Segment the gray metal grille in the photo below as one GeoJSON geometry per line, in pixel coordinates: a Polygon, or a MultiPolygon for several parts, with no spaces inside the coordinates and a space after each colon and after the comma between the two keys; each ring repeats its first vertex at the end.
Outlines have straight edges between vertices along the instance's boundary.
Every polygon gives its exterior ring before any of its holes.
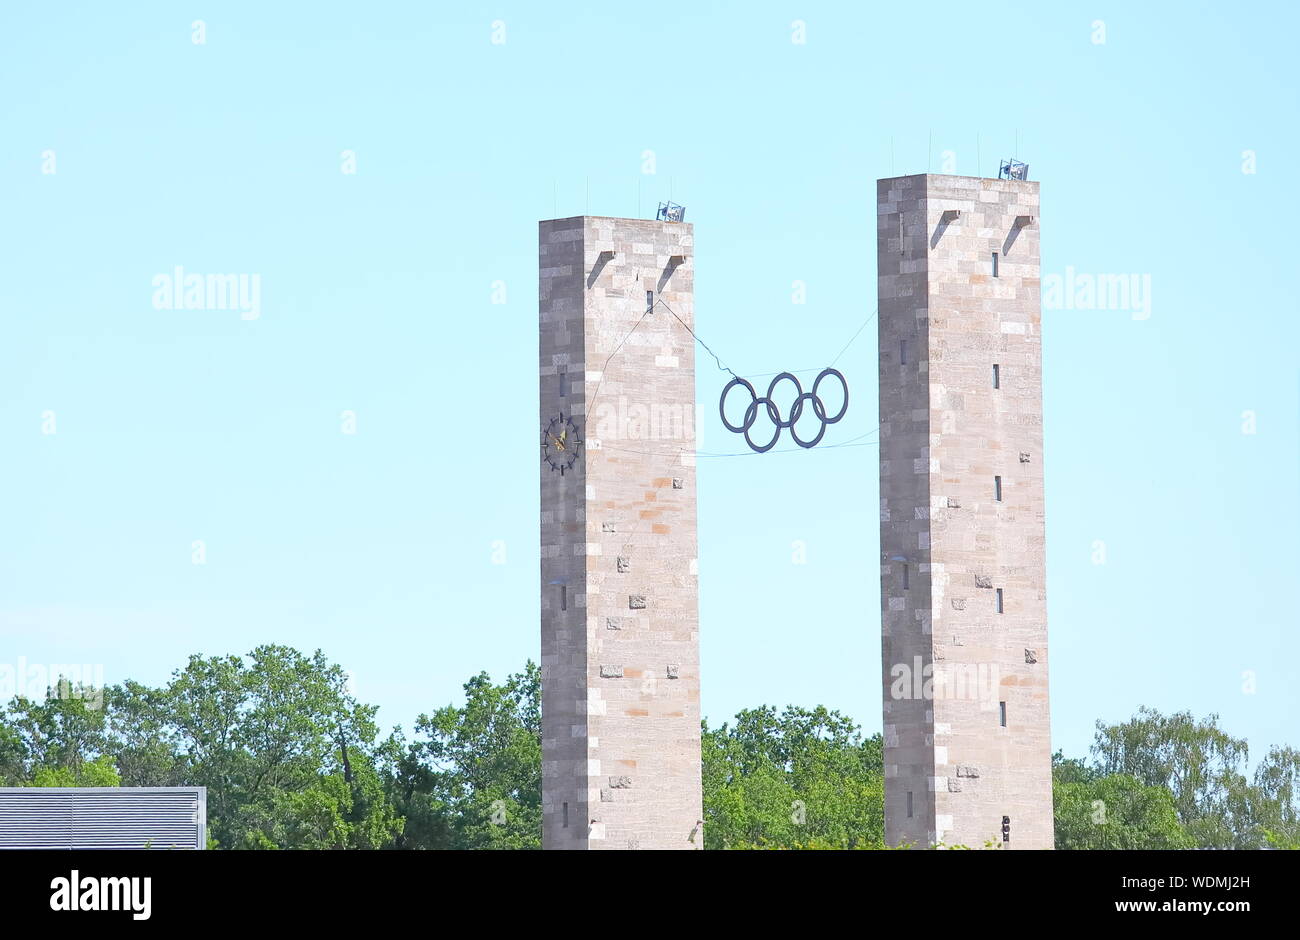
{"type": "Polygon", "coordinates": [[[31,788],[0,788],[0,849],[203,849],[206,845],[206,788],[200,787],[135,788],[31,788]]]}

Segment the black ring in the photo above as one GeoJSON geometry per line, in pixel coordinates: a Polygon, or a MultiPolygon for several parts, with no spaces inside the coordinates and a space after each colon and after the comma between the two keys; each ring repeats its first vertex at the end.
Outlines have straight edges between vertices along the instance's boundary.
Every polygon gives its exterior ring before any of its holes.
{"type": "Polygon", "coordinates": [[[746,423],[742,426],[733,426],[727,419],[725,413],[725,400],[731,388],[739,384],[744,386],[750,393],[752,399],[757,400],[756,392],[752,384],[743,378],[735,377],[725,386],[719,401],[720,417],[725,427],[734,433],[743,433],[751,424],[746,418],[746,423]]]}
{"type": "Polygon", "coordinates": [[[792,423],[789,428],[791,436],[798,445],[804,448],[810,448],[819,443],[830,424],[824,420],[824,405],[816,398],[812,392],[805,392],[800,398],[808,398],[812,403],[814,414],[820,419],[820,426],[817,435],[809,442],[805,442],[798,437],[795,425],[792,423]]]}
{"type": "Polygon", "coordinates": [[[824,416],[824,403],[822,404],[823,412],[819,416],[828,424],[833,424],[842,419],[847,411],[849,400],[849,394],[846,380],[840,372],[832,368],[827,368],[820,373],[814,383],[812,393],[816,401],[822,403],[818,393],[820,382],[829,375],[836,377],[842,384],[844,395],[842,407],[835,417],[829,418],[824,416]]]}
{"type": "Polygon", "coordinates": [[[819,373],[810,392],[805,392],[798,378],[791,372],[778,373],[772,380],[765,396],[759,397],[750,381],[734,376],[724,388],[719,401],[720,417],[725,427],[734,433],[741,433],[749,447],[756,453],[767,452],[779,441],[781,429],[788,429],[797,444],[803,448],[811,448],[822,440],[828,426],[841,420],[847,412],[849,397],[847,383],[841,372],[829,367],[819,373]],[[732,425],[725,413],[725,401],[731,389],[738,385],[744,386],[751,393],[751,401],[746,408],[740,426],[732,425]],[[843,400],[840,410],[832,417],[828,416],[825,404],[819,394],[820,383],[830,375],[842,382],[843,400]],[[799,438],[794,427],[802,415],[805,400],[811,402],[812,409],[821,426],[815,437],[808,441],[799,438]],[[791,406],[789,418],[783,419],[772,395],[782,380],[789,380],[796,387],[796,397],[791,406]],[[761,405],[776,428],[771,440],[762,446],[756,445],[749,434],[756,422],[761,405]]]}
{"type": "MultiPolygon", "coordinates": [[[[765,404],[771,418],[775,406],[767,398],[758,398],[747,408],[745,418],[745,426],[742,432],[744,438],[751,449],[758,453],[762,453],[768,451],[778,442],[782,428],[780,424],[775,425],[773,438],[765,445],[760,447],[753,442],[749,435],[756,421],[759,403],[765,404]]],[[[779,419],[779,411],[777,415],[779,419]]]]}
{"type": "Polygon", "coordinates": [[[794,374],[787,372],[782,372],[773,378],[766,393],[765,398],[769,403],[768,410],[774,422],[781,428],[790,428],[797,419],[801,413],[800,400],[804,394],[801,384],[794,374]],[[791,411],[791,416],[788,422],[781,422],[780,413],[775,404],[772,396],[777,384],[783,379],[787,379],[794,383],[796,390],[796,398],[791,411]]]}

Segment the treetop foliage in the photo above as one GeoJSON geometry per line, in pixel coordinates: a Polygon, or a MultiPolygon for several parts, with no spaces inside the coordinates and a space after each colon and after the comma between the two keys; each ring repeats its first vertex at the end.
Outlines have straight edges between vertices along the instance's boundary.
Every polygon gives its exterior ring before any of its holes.
{"type": "MultiPolygon", "coordinates": [[[[465,682],[463,703],[444,705],[418,717],[409,739],[400,727],[382,735],[375,707],[353,697],[343,670],[318,651],[309,656],[288,647],[264,644],[243,656],[193,656],[159,688],[130,681],[101,690],[59,683],[41,702],[15,697],[0,710],[0,786],[206,786],[211,847],[257,849],[536,849],[541,845],[541,672],[532,661],[498,685],[484,672],[465,682]]],[[[1141,708],[1130,721],[1109,725],[1098,722],[1090,759],[1052,756],[1057,848],[1300,848],[1300,751],[1275,745],[1248,775],[1248,747],[1208,718],[1141,708]]],[[[745,710],[717,727],[702,723],[704,846],[709,849],[884,849],[884,771],[881,735],[864,736],[855,721],[833,709],[765,706],[745,710]]]]}

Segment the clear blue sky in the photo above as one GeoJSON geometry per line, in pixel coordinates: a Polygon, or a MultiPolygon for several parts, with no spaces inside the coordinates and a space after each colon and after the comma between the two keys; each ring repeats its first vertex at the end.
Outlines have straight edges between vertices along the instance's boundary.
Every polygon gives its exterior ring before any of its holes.
{"type": "MultiPolygon", "coordinates": [[[[558,215],[635,215],[672,195],[696,225],[697,328],[731,367],[747,374],[824,365],[875,307],[874,188],[877,177],[941,170],[988,175],[1016,148],[1042,186],[1043,271],[1150,275],[1152,312],[1048,310],[1043,321],[1053,743],[1076,755],[1090,744],[1094,719],[1124,720],[1140,705],[1216,713],[1260,755],[1270,742],[1300,745],[1296,587],[1300,561],[1300,352],[1293,213],[1297,139],[1294,5],[1266,4],[1243,16],[1224,4],[694,3],[253,3],[7,4],[0,16],[0,486],[0,661],[103,663],[106,679],[160,682],[191,653],[243,652],[264,641],[326,650],[391,725],[454,699],[475,671],[501,676],[538,655],[536,221],[558,215]],[[190,272],[259,274],[262,314],[154,308],[152,279],[180,265],[190,272]],[[340,433],[342,411],[356,411],[357,434],[340,433]],[[806,282],[807,305],[791,304],[793,281],[806,282]],[[195,539],[206,542],[207,564],[190,563],[195,539]],[[341,173],[342,151],[355,151],[356,174],[341,173]],[[806,22],[806,44],[792,43],[792,21],[806,22]],[[656,174],[642,174],[643,151],[655,151],[656,174]],[[493,281],[505,282],[507,303],[492,304],[493,281]]],[[[704,712],[715,723],[758,703],[828,704],[880,729],[876,449],[872,446],[701,461],[699,485],[704,712]],[[792,565],[793,542],[806,543],[807,564],[792,565]]],[[[855,397],[827,444],[876,428],[874,324],[840,360],[855,397]]],[[[736,450],[712,411],[724,377],[699,358],[704,452],[736,450]]]]}

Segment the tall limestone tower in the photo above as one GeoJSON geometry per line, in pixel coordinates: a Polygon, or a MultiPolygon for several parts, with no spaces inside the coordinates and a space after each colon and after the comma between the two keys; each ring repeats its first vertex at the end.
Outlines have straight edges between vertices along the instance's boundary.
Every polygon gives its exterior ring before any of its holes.
{"type": "Polygon", "coordinates": [[[982,847],[992,839],[1007,849],[1053,847],[1047,647],[1041,384],[1040,277],[1037,182],[928,175],[879,180],[877,190],[882,622],[887,842],[982,847]]]}
{"type": "Polygon", "coordinates": [[[686,223],[594,217],[541,221],[539,245],[543,846],[548,849],[702,849],[694,384],[693,303],[693,232],[686,223]]]}

